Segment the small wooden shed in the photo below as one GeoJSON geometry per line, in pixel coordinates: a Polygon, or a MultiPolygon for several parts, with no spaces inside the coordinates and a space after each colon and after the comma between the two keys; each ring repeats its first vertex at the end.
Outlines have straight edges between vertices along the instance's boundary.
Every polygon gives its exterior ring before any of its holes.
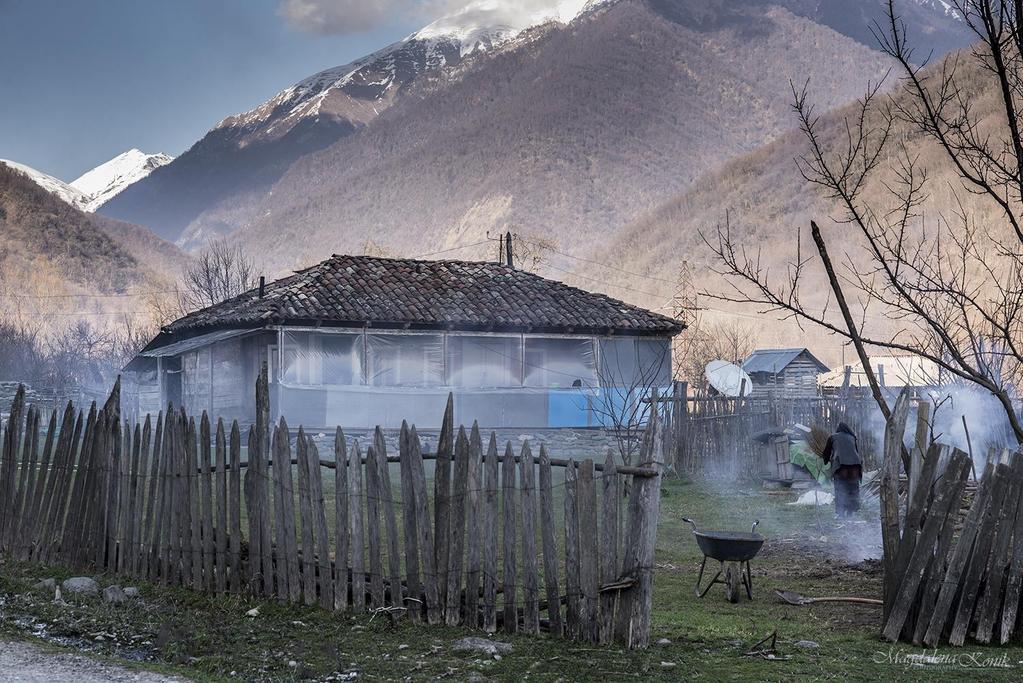
{"type": "Polygon", "coordinates": [[[762,349],[754,351],[743,364],[743,368],[751,378],[753,396],[773,396],[789,398],[809,398],[819,395],[818,379],[821,374],[829,371],[828,367],[805,348],[793,348],[789,349],[762,349]]]}

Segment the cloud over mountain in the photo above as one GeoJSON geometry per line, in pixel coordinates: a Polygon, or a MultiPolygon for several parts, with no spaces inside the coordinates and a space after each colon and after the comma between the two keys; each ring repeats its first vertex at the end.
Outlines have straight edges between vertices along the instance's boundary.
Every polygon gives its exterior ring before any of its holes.
{"type": "Polygon", "coordinates": [[[397,17],[420,16],[427,15],[439,5],[445,4],[434,0],[375,0],[369,3],[362,0],[280,0],[279,13],[287,22],[304,31],[321,35],[342,35],[371,29],[395,22],[397,17]]]}

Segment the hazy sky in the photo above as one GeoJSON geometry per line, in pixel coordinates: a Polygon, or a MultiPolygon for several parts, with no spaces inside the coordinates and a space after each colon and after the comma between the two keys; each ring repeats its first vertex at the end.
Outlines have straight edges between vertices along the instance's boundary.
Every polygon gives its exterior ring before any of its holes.
{"type": "Polygon", "coordinates": [[[0,158],[10,158],[69,181],[83,172],[132,147],[179,155],[224,117],[252,108],[287,86],[322,69],[340,65],[401,38],[423,25],[440,4],[430,0],[87,0],[0,0],[0,158]],[[384,13],[375,10],[383,5],[395,11],[384,13]]]}

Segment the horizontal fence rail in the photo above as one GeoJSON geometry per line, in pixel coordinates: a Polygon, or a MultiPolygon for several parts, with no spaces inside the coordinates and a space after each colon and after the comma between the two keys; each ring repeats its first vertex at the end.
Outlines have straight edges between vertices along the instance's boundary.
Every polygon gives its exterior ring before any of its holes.
{"type": "Polygon", "coordinates": [[[516,453],[509,442],[502,450],[493,434],[487,440],[476,425],[455,428],[449,399],[436,454],[424,454],[415,426],[402,425],[397,453],[389,453],[380,428],[367,443],[349,442],[339,427],[331,444],[316,441],[300,427],[294,434],[285,419],[271,425],[265,367],[256,386],[257,418],[245,434],[239,424],[193,417],[174,407],[137,425],[122,421],[118,384],[103,407],[80,412],[70,402],[61,415],[53,412],[44,428],[42,411],[27,404],[20,390],[4,428],[0,480],[0,554],[17,560],[95,570],[214,593],[245,593],[337,611],[387,613],[391,618],[493,631],[546,633],[585,642],[645,647],[649,642],[654,550],[663,460],[663,429],[656,416],[645,429],[638,467],[621,467],[608,452],[604,462],[553,459],[542,445],[535,456],[528,441],[516,453]],[[433,466],[432,484],[427,481],[426,462],[433,466]]]}

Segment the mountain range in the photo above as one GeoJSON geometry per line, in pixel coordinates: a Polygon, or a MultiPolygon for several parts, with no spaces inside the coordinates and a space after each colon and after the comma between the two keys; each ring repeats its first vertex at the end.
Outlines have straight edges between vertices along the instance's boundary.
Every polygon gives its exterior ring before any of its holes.
{"type": "MultiPolygon", "coordinates": [[[[819,110],[839,110],[886,74],[892,64],[876,47],[870,25],[883,17],[883,0],[552,0],[546,10],[525,12],[512,1],[475,0],[466,7],[367,57],[304,79],[250,111],[227,117],[177,159],[131,151],[68,184],[28,171],[35,179],[77,206],[112,218],[104,234],[131,242],[196,249],[222,235],[258,257],[267,276],[276,276],[338,252],[490,259],[497,248],[491,235],[510,230],[524,238],[519,249],[529,252],[531,239],[554,249],[543,265],[544,274],[653,308],[664,309],[681,260],[706,261],[697,235],[730,209],[757,216],[755,236],[765,244],[782,244],[813,200],[802,198],[791,160],[798,149],[791,92],[809,79],[819,110]]],[[[897,4],[919,53],[935,59],[970,42],[971,34],[952,6],[942,0],[902,0],[897,4]]]]}
{"type": "MultiPolygon", "coordinates": [[[[875,49],[869,26],[883,15],[882,0],[575,0],[552,4],[552,11],[488,26],[484,9],[496,3],[481,0],[362,60],[315,75],[281,92],[253,111],[226,118],[179,158],[123,192],[101,209],[107,215],[148,226],[165,238],[191,248],[222,234],[267,255],[270,270],[282,270],[334,251],[359,251],[369,240],[402,253],[430,252],[484,240],[487,232],[513,229],[552,237],[570,250],[573,236],[603,238],[726,161],[753,150],[792,128],[790,81],[813,81],[823,109],[838,106],[863,93],[868,81],[882,78],[890,63],[875,49]]],[[[967,27],[939,0],[908,0],[901,4],[905,21],[921,48],[940,54],[970,42],[967,27]]]]}
{"type": "Polygon", "coordinates": [[[31,167],[14,161],[0,159],[0,164],[11,167],[27,176],[44,189],[74,207],[89,212],[94,212],[131,185],[146,177],[154,170],[173,161],[173,157],[162,153],[147,154],[135,149],[131,149],[87,172],[75,180],[69,183],[31,167]]]}

